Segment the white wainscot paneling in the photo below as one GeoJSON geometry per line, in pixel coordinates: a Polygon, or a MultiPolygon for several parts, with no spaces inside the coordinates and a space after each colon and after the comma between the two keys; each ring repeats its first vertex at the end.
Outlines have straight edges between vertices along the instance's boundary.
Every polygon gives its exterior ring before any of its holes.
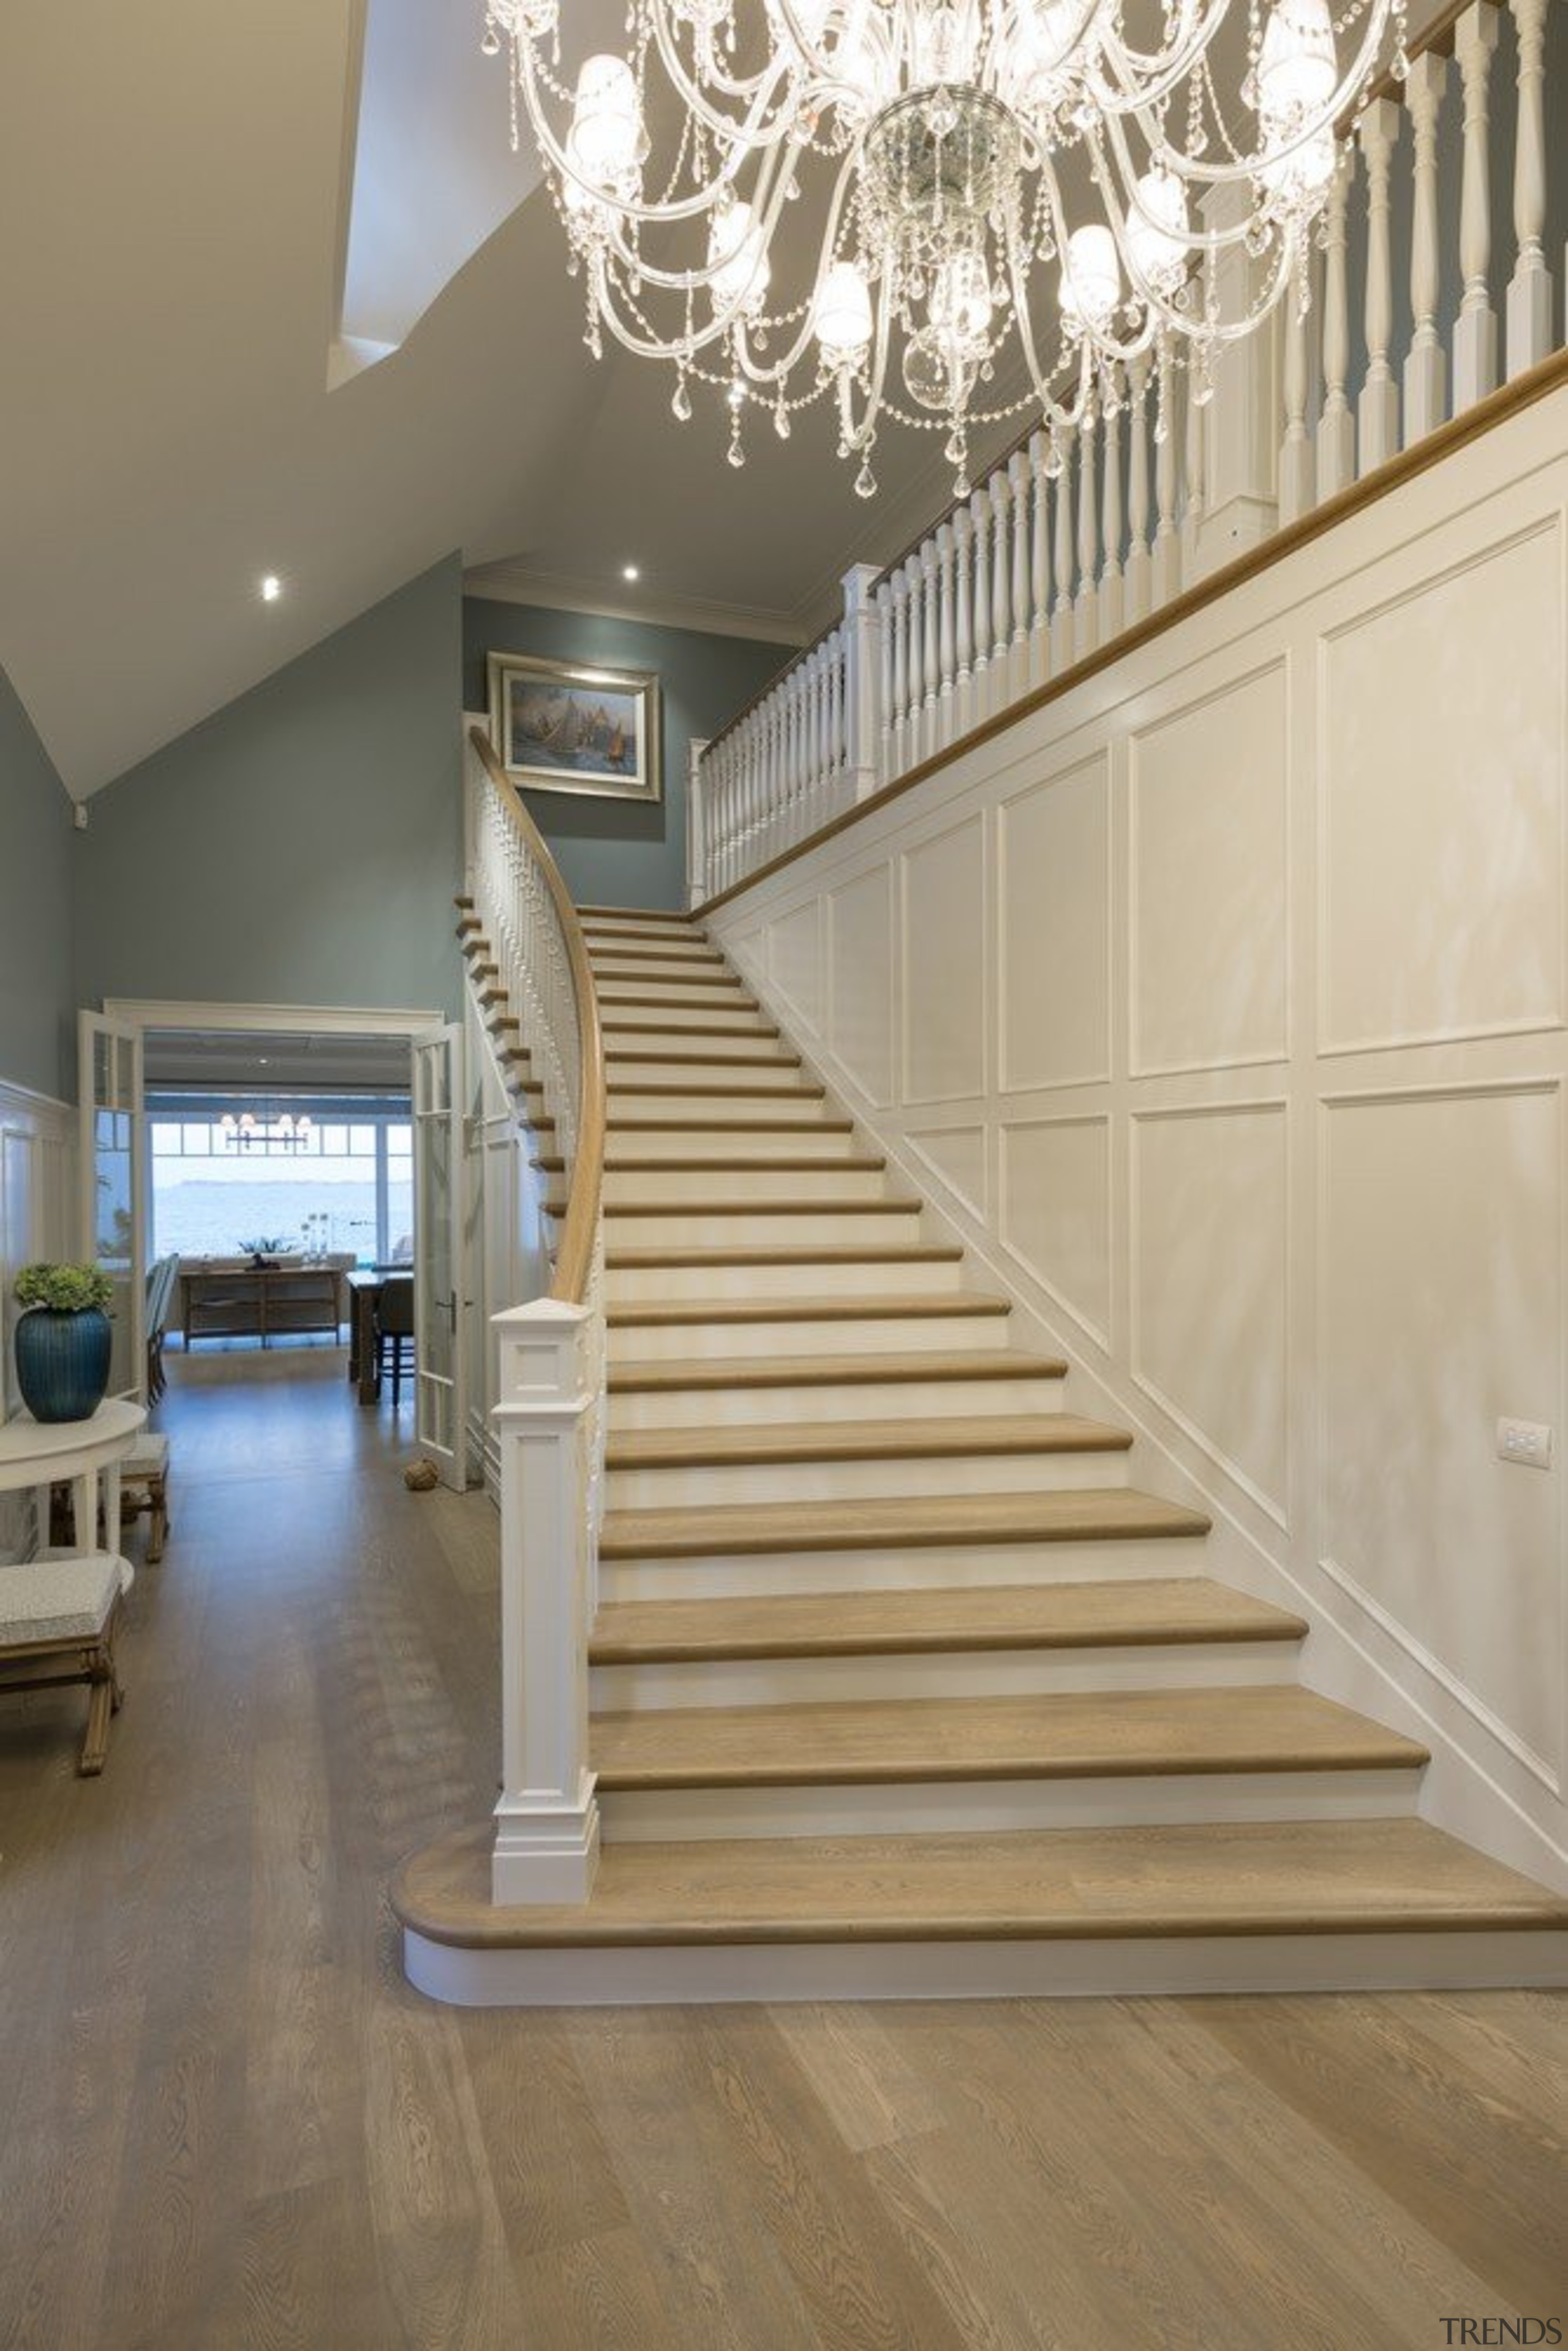
{"type": "Polygon", "coordinates": [[[1324,1111],[1322,1149],[1322,1541],[1325,1568],[1413,1655],[1423,1660],[1550,1787],[1560,1788],[1563,1765],[1564,1591],[1563,1541],[1563,1107],[1557,1086],[1337,1098],[1324,1111]],[[1556,1462],[1546,1473],[1498,1459],[1494,1424],[1504,1415],[1553,1426],[1556,1462]]]}
{"type": "Polygon", "coordinates": [[[1107,1346],[1111,1312],[1109,1174],[1111,1126],[1103,1116],[1009,1122],[1000,1129],[1000,1232],[1004,1245],[1028,1272],[1074,1317],[1099,1344],[1107,1346]]]}
{"type": "Polygon", "coordinates": [[[1564,693],[1561,528],[1555,521],[1337,629],[1322,645],[1322,1032],[1327,1050],[1540,1028],[1563,1017],[1564,693]]]}
{"type": "Polygon", "coordinates": [[[830,984],[829,1043],[841,1067],[873,1104],[887,1105],[894,1092],[893,920],[893,868],[884,862],[827,894],[830,984]]]}
{"type": "Polygon", "coordinates": [[[975,1098],[984,1089],[985,1014],[984,827],[979,814],[904,852],[901,860],[903,899],[903,1094],[907,1102],[925,1103],[975,1098]]]}
{"type": "Polygon", "coordinates": [[[986,1217],[988,1201],[986,1130],[981,1124],[906,1131],[912,1150],[956,1198],[978,1218],[986,1217]]]}
{"type": "Polygon", "coordinates": [[[761,923],[745,929],[727,933],[724,941],[725,951],[740,975],[754,986],[761,986],[765,981],[767,970],[767,933],[761,923]]]}
{"type": "Polygon", "coordinates": [[[1286,1520],[1288,1482],[1287,1291],[1288,1259],[1287,1119],[1282,1104],[1266,1103],[1146,1114],[1134,1118],[1133,1366],[1135,1378],[1282,1527],[1286,1520]]]}
{"type": "Polygon", "coordinates": [[[776,918],[768,925],[768,966],[773,983],[789,1010],[812,1032],[821,1031],[824,993],[822,983],[821,901],[816,896],[776,918]]]}
{"type": "Polygon", "coordinates": [[[1032,785],[1002,804],[997,826],[1000,1084],[1004,1092],[1101,1081],[1109,1076],[1109,760],[1103,752],[1058,777],[1032,785]]]}
{"type": "Polygon", "coordinates": [[[1287,1050],[1286,821],[1288,682],[1282,659],[1134,734],[1132,742],[1133,1068],[1136,1075],[1229,1067],[1282,1059],[1287,1050]]]}

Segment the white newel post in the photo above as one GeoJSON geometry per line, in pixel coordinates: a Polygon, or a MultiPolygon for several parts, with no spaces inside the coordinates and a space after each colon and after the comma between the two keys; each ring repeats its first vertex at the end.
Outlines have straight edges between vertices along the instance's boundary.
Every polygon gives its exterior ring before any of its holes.
{"type": "Polygon", "coordinates": [[[1401,112],[1392,99],[1379,99],[1367,105],[1359,120],[1358,133],[1366,169],[1368,216],[1364,323],[1368,359],[1366,378],[1358,401],[1359,469],[1363,475],[1394,456],[1399,449],[1398,387],[1388,357],[1393,324],[1393,287],[1390,235],[1390,172],[1401,112]]]}
{"type": "Polygon", "coordinates": [[[686,803],[686,866],[688,904],[694,909],[703,903],[708,893],[707,878],[709,817],[706,798],[706,782],[701,763],[706,748],[706,738],[691,738],[689,746],[686,803]]]}
{"type": "Polygon", "coordinates": [[[1518,256],[1507,296],[1507,371],[1511,379],[1546,358],[1552,346],[1552,287],[1542,247],[1546,209],[1546,158],[1544,101],[1544,32],[1547,0],[1510,0],[1518,37],[1517,112],[1513,205],[1518,256]]]}
{"type": "Polygon", "coordinates": [[[503,1773],[492,1868],[493,1898],[498,1903],[579,1903],[591,1892],[598,1859],[599,1816],[588,1752],[587,1635],[593,1575],[589,1429],[595,1401],[590,1368],[591,1309],[547,1299],[506,1310],[493,1318],[499,1340],[501,1395],[494,1414],[500,1448],[503,1719],[503,1773]]]}
{"type": "MultiPolygon", "coordinates": [[[[1279,313],[1251,333],[1219,349],[1213,364],[1212,394],[1203,413],[1205,499],[1200,510],[1197,553],[1199,569],[1206,573],[1271,536],[1279,522],[1278,476],[1280,395],[1279,313]]],[[[1222,317],[1237,319],[1251,312],[1263,266],[1250,256],[1240,236],[1213,255],[1214,285],[1222,317]]],[[[1251,204],[1249,189],[1239,185],[1213,188],[1201,202],[1205,225],[1211,232],[1239,230],[1251,204]]]]}
{"type": "Polygon", "coordinates": [[[1437,145],[1438,114],[1448,70],[1447,59],[1429,50],[1412,60],[1404,93],[1413,130],[1413,190],[1410,298],[1414,323],[1411,346],[1404,368],[1405,437],[1406,446],[1423,438],[1445,421],[1447,411],[1446,357],[1436,322],[1439,293],[1437,166],[1437,145]]]}
{"type": "Polygon", "coordinates": [[[1454,41],[1463,90],[1463,161],[1459,246],[1465,287],[1453,335],[1454,405],[1456,416],[1496,388],[1498,377],[1498,321],[1490,305],[1488,283],[1490,253],[1488,91],[1490,59],[1499,39],[1496,15],[1490,0],[1474,0],[1455,26],[1454,41]]]}

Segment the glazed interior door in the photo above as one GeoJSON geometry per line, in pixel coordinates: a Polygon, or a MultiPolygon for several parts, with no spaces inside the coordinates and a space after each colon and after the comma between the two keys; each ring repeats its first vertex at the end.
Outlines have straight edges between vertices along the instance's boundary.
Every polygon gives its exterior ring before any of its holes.
{"type": "Polygon", "coordinates": [[[466,1341],[463,1247],[462,1027],[453,1023],[424,1031],[413,1038],[412,1081],[415,1238],[416,1433],[421,1448],[439,1464],[445,1482],[461,1491],[466,1482],[466,1341]]]}
{"type": "Polygon", "coordinates": [[[82,1255],[109,1273],[114,1290],[109,1311],[113,1331],[109,1395],[145,1400],[145,1171],[141,1033],[85,1010],[78,1014],[78,1073],[82,1255]]]}

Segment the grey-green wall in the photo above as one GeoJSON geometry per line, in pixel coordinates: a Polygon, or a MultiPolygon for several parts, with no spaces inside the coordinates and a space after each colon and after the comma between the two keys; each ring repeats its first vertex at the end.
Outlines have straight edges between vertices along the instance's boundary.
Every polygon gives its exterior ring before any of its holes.
{"type": "Polygon", "coordinates": [[[61,1099],[72,1099],[75,1081],[73,956],[72,810],[65,788],[4,670],[0,668],[0,1078],[61,1099]]]}
{"type": "Polygon", "coordinates": [[[114,781],[90,801],[90,826],[78,843],[77,985],[84,1004],[115,997],[342,1006],[455,1008],[459,967],[452,951],[453,907],[462,866],[460,563],[454,555],[409,583],[114,781]]]}
{"type": "Polygon", "coordinates": [[[465,707],[475,712],[487,707],[486,655],[492,651],[517,652],[600,664],[656,670],[660,674],[663,714],[664,795],[661,806],[553,792],[526,793],[529,810],[552,847],[570,889],[580,903],[673,908],[685,903],[686,769],[690,739],[713,736],[791,655],[789,646],[596,615],[471,598],[463,606],[465,707]]]}

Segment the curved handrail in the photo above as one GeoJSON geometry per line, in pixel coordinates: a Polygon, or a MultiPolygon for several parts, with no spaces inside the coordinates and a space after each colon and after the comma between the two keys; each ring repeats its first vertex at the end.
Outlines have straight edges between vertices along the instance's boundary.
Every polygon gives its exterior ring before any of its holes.
{"type": "Polygon", "coordinates": [[[545,879],[566,946],[578,1021],[580,1098],[575,1150],[550,1297],[564,1302],[581,1305],[586,1299],[593,1264],[602,1179],[606,1121],[606,1091],[603,1041],[594,978],[578,912],[551,852],[501,762],[484,727],[471,726],[469,740],[545,879]]]}

